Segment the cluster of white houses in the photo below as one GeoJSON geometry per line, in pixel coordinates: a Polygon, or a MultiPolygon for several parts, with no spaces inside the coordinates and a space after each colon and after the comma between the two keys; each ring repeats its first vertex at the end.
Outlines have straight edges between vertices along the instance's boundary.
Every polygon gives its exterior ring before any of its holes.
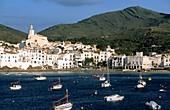
{"type": "Polygon", "coordinates": [[[4,68],[2,67],[7,66],[10,68],[13,68],[26,69],[30,67],[39,67],[43,69],[50,67],[54,69],[58,69],[75,68],[85,65],[85,59],[88,58],[93,58],[93,63],[96,64],[100,62],[107,61],[108,59],[109,63],[109,67],[113,69],[114,68],[131,69],[135,69],[139,70],[144,69],[150,69],[156,67],[169,67],[170,65],[170,54],[158,55],[155,53],[153,53],[149,56],[143,56],[143,52],[137,52],[135,56],[118,55],[116,54],[114,49],[111,49],[109,45],[106,50],[102,51],[96,48],[96,45],[90,46],[92,45],[85,45],[79,42],[80,43],[72,44],[72,43],[68,41],[64,42],[49,42],[46,37],[35,33],[32,24],[28,35],[28,39],[23,40],[19,43],[15,45],[16,44],[11,44],[7,43],[7,45],[11,46],[11,45],[15,47],[16,48],[7,48],[4,46],[0,46],[0,68],[4,68]]]}

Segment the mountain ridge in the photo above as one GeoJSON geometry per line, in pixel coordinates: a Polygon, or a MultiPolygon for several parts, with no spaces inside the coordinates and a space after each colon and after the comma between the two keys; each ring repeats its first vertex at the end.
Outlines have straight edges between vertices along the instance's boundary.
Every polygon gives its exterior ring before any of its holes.
{"type": "Polygon", "coordinates": [[[39,33],[41,34],[50,37],[48,38],[54,40],[57,38],[61,38],[59,39],[66,40],[72,38],[89,37],[93,36],[98,37],[100,37],[104,35],[113,35],[121,31],[137,27],[145,27],[158,26],[163,23],[167,23],[170,24],[170,20],[168,23],[166,20],[167,18],[169,21],[170,15],[168,14],[160,13],[150,10],[142,8],[137,6],[138,7],[130,7],[119,11],[103,13],[98,15],[95,15],[91,17],[78,22],[73,24],[65,24],[55,25],[51,27],[40,32],[39,33]]]}

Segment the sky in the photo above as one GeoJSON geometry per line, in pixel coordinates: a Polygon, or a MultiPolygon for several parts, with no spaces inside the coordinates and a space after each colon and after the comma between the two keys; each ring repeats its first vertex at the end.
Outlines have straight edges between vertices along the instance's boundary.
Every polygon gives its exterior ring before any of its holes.
{"type": "Polygon", "coordinates": [[[28,33],[31,24],[32,26],[33,24],[36,33],[53,26],[55,25],[62,24],[68,24],[77,23],[77,22],[95,15],[103,13],[121,10],[127,8],[127,7],[138,6],[155,11],[163,13],[170,14],[170,0],[0,0],[0,24],[19,30],[23,32],[28,33]]]}

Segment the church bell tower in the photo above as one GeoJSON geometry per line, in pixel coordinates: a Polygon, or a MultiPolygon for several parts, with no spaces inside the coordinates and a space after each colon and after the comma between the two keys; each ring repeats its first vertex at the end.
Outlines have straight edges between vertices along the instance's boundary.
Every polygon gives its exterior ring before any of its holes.
{"type": "Polygon", "coordinates": [[[34,36],[35,34],[35,32],[33,28],[33,24],[32,26],[31,24],[29,32],[28,39],[32,37],[30,36],[34,36]]]}

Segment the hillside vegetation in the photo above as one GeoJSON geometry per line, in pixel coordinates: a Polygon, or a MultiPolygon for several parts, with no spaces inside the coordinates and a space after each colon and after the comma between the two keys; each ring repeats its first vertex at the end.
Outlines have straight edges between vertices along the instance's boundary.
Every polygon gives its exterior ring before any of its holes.
{"type": "Polygon", "coordinates": [[[27,34],[25,33],[11,28],[0,24],[0,40],[5,41],[11,43],[15,43],[15,44],[20,42],[22,39],[27,37],[27,34]]]}
{"type": "Polygon", "coordinates": [[[121,54],[126,53],[124,54],[130,55],[136,52],[137,51],[143,51],[146,55],[150,52],[166,53],[169,52],[170,48],[170,15],[168,14],[160,13],[139,7],[135,7],[130,7],[120,11],[112,12],[105,13],[93,16],[89,18],[78,22],[79,23],[71,24],[64,24],[56,25],[40,32],[40,34],[47,36],[50,41],[61,40],[68,40],[73,42],[74,43],[78,41],[82,42],[85,44],[97,44],[99,49],[105,49],[106,45],[111,45],[113,49],[114,48],[115,48],[117,53],[121,54]]]}

